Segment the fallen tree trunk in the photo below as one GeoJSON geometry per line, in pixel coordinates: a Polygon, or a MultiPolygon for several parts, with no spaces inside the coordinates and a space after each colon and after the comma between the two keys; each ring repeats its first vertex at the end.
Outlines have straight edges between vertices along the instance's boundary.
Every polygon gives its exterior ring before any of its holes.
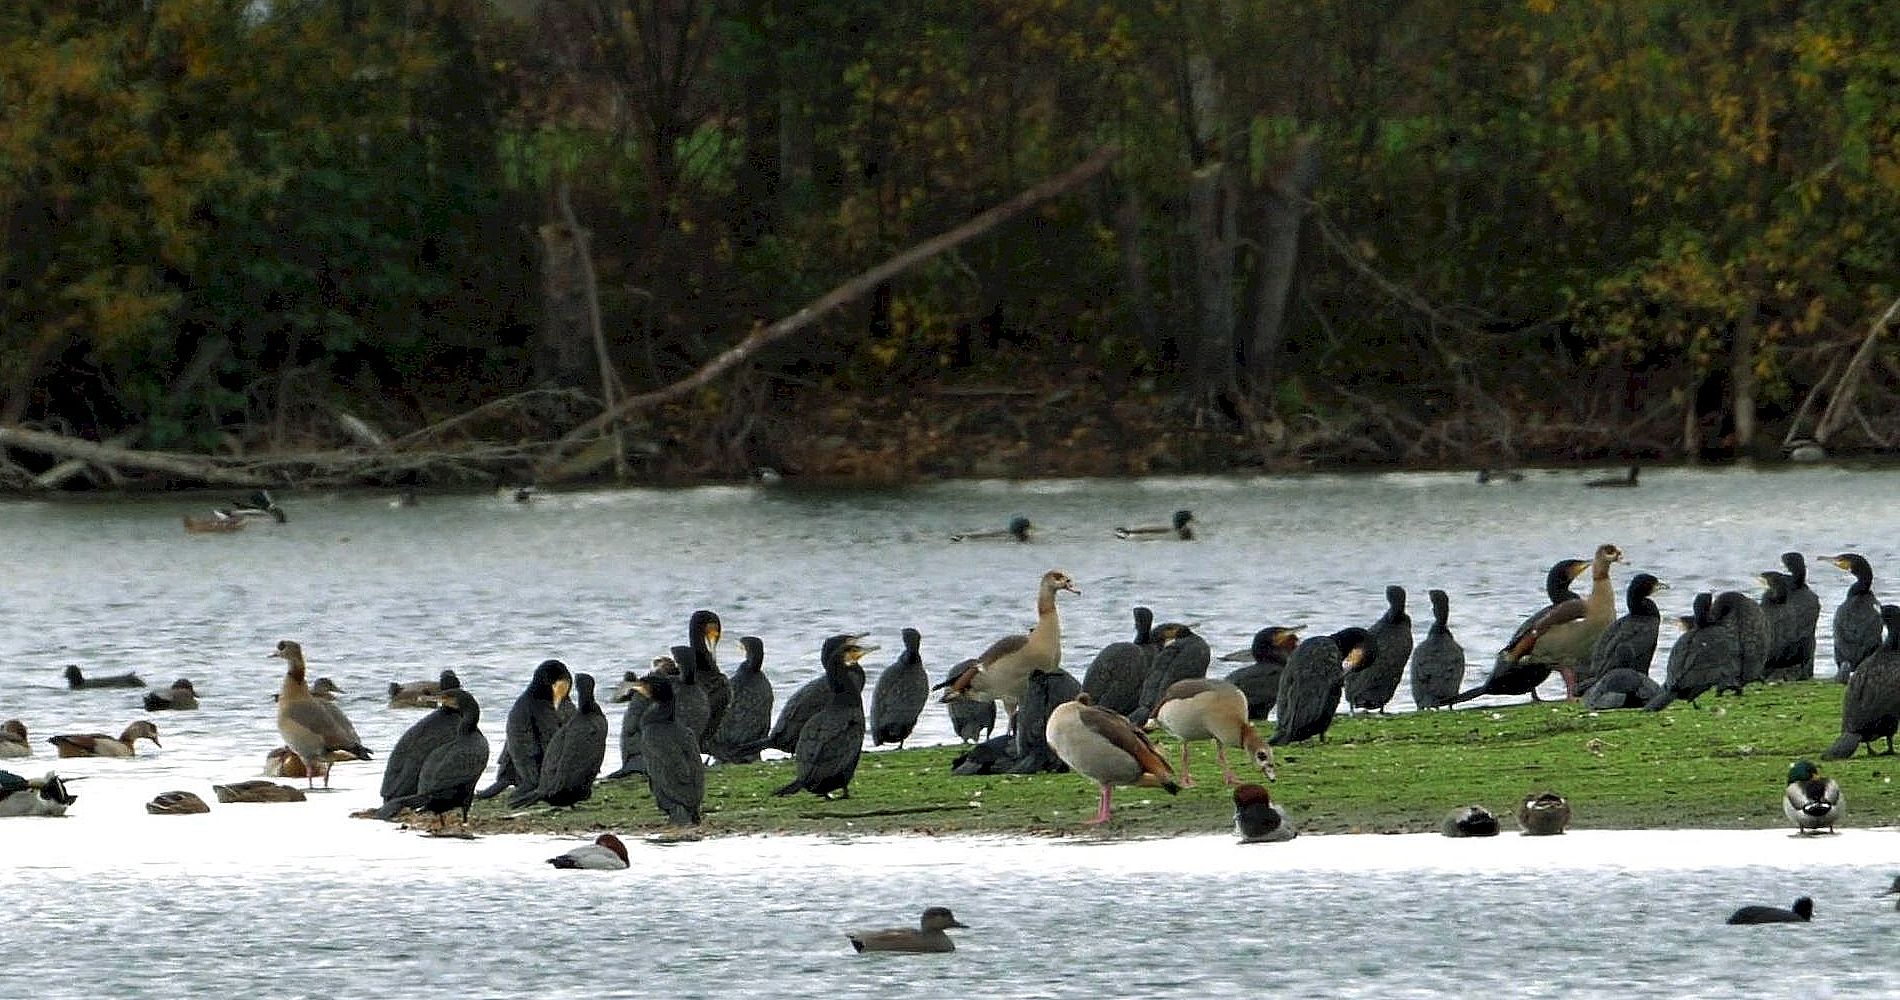
{"type": "Polygon", "coordinates": [[[1875,347],[1881,335],[1900,312],[1900,299],[1896,299],[1871,326],[1843,373],[1817,425],[1813,436],[1815,441],[1824,446],[1828,445],[1834,433],[1844,425],[1853,410],[1853,405],[1862,379],[1872,359],[1875,347]]]}
{"type": "Polygon", "coordinates": [[[175,476],[184,479],[212,484],[251,487],[271,485],[264,478],[251,472],[226,468],[214,459],[175,453],[140,451],[27,428],[0,426],[0,447],[11,447],[69,460],[78,460],[92,465],[109,468],[126,468],[175,476]]]}
{"type": "Polygon", "coordinates": [[[538,463],[545,479],[556,479],[551,470],[578,472],[573,463],[562,464],[563,456],[584,445],[604,429],[636,411],[678,399],[714,381],[762,349],[808,327],[835,310],[866,295],[881,284],[912,267],[974,239],[1041,202],[1067,192],[1101,173],[1119,154],[1119,147],[1109,144],[1063,174],[1030,187],[1009,200],[987,210],[954,229],[917,244],[846,281],[789,316],[754,330],[739,342],[682,379],[655,390],[626,397],[564,436],[538,463]]]}

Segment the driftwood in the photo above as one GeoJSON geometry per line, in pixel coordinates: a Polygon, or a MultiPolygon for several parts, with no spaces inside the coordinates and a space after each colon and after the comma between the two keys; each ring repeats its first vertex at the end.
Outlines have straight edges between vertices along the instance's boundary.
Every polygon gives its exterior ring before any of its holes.
{"type": "Polygon", "coordinates": [[[768,325],[757,327],[738,343],[683,378],[661,388],[626,397],[564,436],[538,463],[544,480],[559,479],[565,474],[583,471],[563,458],[582,447],[615,422],[635,412],[679,399],[713,382],[766,347],[808,327],[838,309],[872,292],[881,284],[919,264],[974,239],[1041,202],[1070,191],[1105,170],[1119,154],[1119,147],[1109,144],[1066,172],[1033,186],[951,230],[910,247],[825,293],[794,313],[768,325]]]}

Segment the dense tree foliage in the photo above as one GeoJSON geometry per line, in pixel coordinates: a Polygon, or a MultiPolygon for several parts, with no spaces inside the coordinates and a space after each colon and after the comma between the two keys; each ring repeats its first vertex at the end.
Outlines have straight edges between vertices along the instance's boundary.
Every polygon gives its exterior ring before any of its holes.
{"type": "MultiPolygon", "coordinates": [[[[1100,180],[898,280],[810,336],[755,360],[754,376],[703,396],[707,433],[744,439],[755,415],[807,389],[868,395],[919,382],[1086,381],[1107,405],[1134,393],[1269,452],[1311,446],[1293,428],[1323,426],[1389,460],[1770,447],[1812,391],[1830,392],[1869,325],[1900,292],[1900,7],[1877,3],[1367,0],[918,0],[903,4],[739,0],[8,0],[0,25],[0,419],[163,447],[284,446],[333,433],[339,411],[402,430],[538,384],[598,391],[601,352],[624,390],[658,387],[853,274],[1114,142],[1124,153],[1100,180]],[[602,319],[598,353],[584,302],[602,319]]],[[[1887,445],[1878,413],[1851,431],[1887,445]]]]}

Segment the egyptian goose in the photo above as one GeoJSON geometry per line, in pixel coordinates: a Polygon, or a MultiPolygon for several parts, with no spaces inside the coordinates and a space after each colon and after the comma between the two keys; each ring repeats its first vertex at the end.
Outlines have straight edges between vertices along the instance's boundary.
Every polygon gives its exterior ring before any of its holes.
{"type": "Polygon", "coordinates": [[[1080,595],[1071,578],[1061,570],[1049,570],[1039,580],[1037,604],[1038,622],[1031,633],[1008,636],[997,640],[977,658],[977,667],[960,675],[950,684],[942,700],[1003,701],[1006,713],[1013,717],[1024,685],[1036,670],[1052,671],[1061,665],[1061,634],[1055,594],[1060,590],[1080,595]]]}
{"type": "Polygon", "coordinates": [[[1113,786],[1160,787],[1172,795],[1180,791],[1172,770],[1145,735],[1124,717],[1092,704],[1086,691],[1051,712],[1045,734],[1048,742],[1065,764],[1100,785],[1100,800],[1097,814],[1085,823],[1092,825],[1104,823],[1110,819],[1113,786]]]}
{"type": "Polygon", "coordinates": [[[1155,719],[1181,742],[1179,780],[1181,787],[1191,787],[1195,784],[1190,772],[1190,746],[1194,741],[1213,740],[1217,749],[1217,759],[1225,782],[1231,787],[1239,781],[1227,762],[1226,749],[1230,745],[1243,747],[1270,782],[1275,778],[1274,756],[1248,718],[1246,695],[1235,685],[1223,680],[1192,678],[1173,683],[1164,693],[1155,713],[1155,719]]]}
{"type": "Polygon", "coordinates": [[[360,759],[368,760],[372,753],[356,738],[338,709],[333,711],[313,696],[306,680],[306,664],[300,643],[282,639],[270,656],[286,660],[287,668],[277,699],[277,726],[287,745],[303,764],[308,787],[314,787],[314,775],[322,773],[325,787],[329,787],[329,753],[345,750],[360,759]]]}
{"type": "Polygon", "coordinates": [[[1507,663],[1530,662],[1549,665],[1564,676],[1567,698],[1577,698],[1577,666],[1587,661],[1597,640],[1615,619],[1614,591],[1608,574],[1612,564],[1624,561],[1622,553],[1614,544],[1598,546],[1591,563],[1592,587],[1587,597],[1554,604],[1536,616],[1523,636],[1505,648],[1499,655],[1507,663]]]}

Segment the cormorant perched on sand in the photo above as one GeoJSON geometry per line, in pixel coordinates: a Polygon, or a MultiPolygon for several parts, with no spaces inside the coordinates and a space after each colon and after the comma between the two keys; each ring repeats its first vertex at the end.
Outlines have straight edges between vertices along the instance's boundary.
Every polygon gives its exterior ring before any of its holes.
{"type": "Polygon", "coordinates": [[[1080,683],[1066,671],[1058,668],[1053,671],[1040,671],[1031,675],[1018,708],[1011,762],[1002,769],[1005,773],[1024,774],[1065,771],[1066,767],[1046,740],[1046,722],[1056,707],[1073,699],[1082,689],[1080,683]]]}
{"type": "Polygon", "coordinates": [[[1594,711],[1629,709],[1642,709],[1662,692],[1661,686],[1647,675],[1631,668],[1620,667],[1613,669],[1586,688],[1583,694],[1584,707],[1594,711]]]}
{"type": "Polygon", "coordinates": [[[1293,652],[1283,673],[1276,706],[1276,728],[1268,744],[1279,746],[1317,737],[1323,739],[1333,720],[1341,697],[1345,674],[1356,668],[1370,652],[1370,636],[1363,628],[1352,627],[1333,634],[1305,639],[1293,652]]]}
{"type": "Polygon", "coordinates": [[[1599,680],[1613,670],[1630,669],[1646,675],[1652,664],[1660,629],[1660,611],[1651,596],[1657,590],[1668,589],[1667,585],[1649,573],[1638,573],[1629,583],[1626,592],[1627,612],[1605,630],[1594,645],[1586,667],[1578,671],[1579,689],[1586,692],[1599,680]]]}
{"type": "Polygon", "coordinates": [[[852,669],[865,653],[876,650],[877,645],[862,642],[863,635],[840,634],[827,639],[821,652],[828,691],[826,703],[801,727],[794,753],[796,764],[796,778],[773,793],[782,796],[804,791],[826,798],[835,790],[849,798],[849,786],[860,760],[866,724],[861,692],[864,679],[863,669],[852,669]]]}
{"type": "Polygon", "coordinates": [[[722,635],[722,625],[718,616],[710,610],[701,609],[693,613],[689,622],[689,645],[693,654],[689,660],[680,662],[682,669],[692,669],[692,683],[705,692],[709,714],[701,730],[701,751],[709,752],[730,705],[730,681],[717,666],[715,655],[716,647],[722,635]]]}
{"type": "Polygon", "coordinates": [[[554,807],[568,807],[590,798],[605,755],[608,722],[596,699],[594,676],[581,672],[574,677],[579,702],[577,713],[557,730],[545,748],[538,786],[533,789],[518,789],[510,799],[511,807],[521,808],[542,800],[554,807]]]}
{"type": "Polygon", "coordinates": [[[1382,712],[1397,690],[1414,647],[1411,618],[1406,611],[1406,593],[1403,587],[1391,584],[1385,591],[1388,607],[1384,614],[1368,628],[1371,649],[1376,651],[1346,677],[1344,693],[1349,708],[1382,712]]]}
{"type": "Polygon", "coordinates": [[[1276,703],[1281,676],[1290,654],[1299,644],[1298,630],[1270,625],[1256,632],[1248,649],[1232,652],[1220,657],[1224,661],[1248,664],[1228,673],[1224,679],[1238,686],[1248,698],[1248,719],[1257,721],[1269,718],[1276,703]]]}
{"type": "Polygon", "coordinates": [[[1141,690],[1158,645],[1153,639],[1153,611],[1145,606],[1133,607],[1135,629],[1132,641],[1118,641],[1103,647],[1087,668],[1081,682],[1083,689],[1089,691],[1096,705],[1126,715],[1136,710],[1140,703],[1141,690]]]}
{"type": "Polygon", "coordinates": [[[1882,637],[1879,601],[1872,591],[1873,571],[1867,560],[1859,554],[1850,552],[1823,558],[1856,578],[1835,613],[1833,621],[1834,654],[1837,667],[1836,680],[1845,683],[1859,663],[1879,647],[1882,637]]]}
{"type": "MultiPolygon", "coordinates": [[[[944,703],[953,730],[964,743],[975,743],[983,738],[984,732],[993,732],[996,719],[996,703],[992,701],[955,700],[944,703]]],[[[943,682],[935,687],[940,688],[954,686],[963,672],[975,670],[980,663],[975,657],[956,663],[947,673],[943,682]]]]}
{"type": "Polygon", "coordinates": [[[763,672],[764,645],[757,636],[744,636],[739,640],[746,654],[744,661],[730,678],[731,699],[725,719],[721,725],[712,748],[714,759],[727,763],[751,763],[760,759],[757,749],[745,750],[765,737],[770,729],[774,699],[774,690],[771,681],[763,672]]]}
{"type": "Polygon", "coordinates": [[[869,723],[873,746],[895,743],[901,748],[914,729],[929,696],[930,682],[919,651],[922,636],[917,629],[908,627],[901,630],[905,650],[881,672],[874,688],[869,723]]]}
{"type": "Polygon", "coordinates": [[[418,774],[416,790],[413,794],[388,800],[377,812],[378,818],[390,820],[406,808],[436,813],[436,829],[440,830],[448,813],[460,808],[465,826],[476,787],[488,763],[490,752],[489,743],[479,729],[480,709],[476,698],[465,689],[455,688],[438,694],[439,703],[457,714],[457,729],[453,738],[430,751],[418,774]]]}
{"type": "Polygon", "coordinates": [[[642,755],[645,761],[648,785],[660,813],[676,826],[697,826],[701,821],[705,788],[706,768],[698,746],[698,732],[678,719],[676,693],[680,685],[670,676],[657,671],[636,682],[635,687],[650,702],[641,725],[642,755]]]}
{"type": "Polygon", "coordinates": [[[1433,611],[1433,622],[1424,641],[1417,646],[1412,655],[1411,688],[1416,707],[1422,709],[1447,707],[1460,690],[1466,667],[1465,652],[1451,632],[1448,625],[1449,605],[1448,593],[1434,588],[1428,595],[1433,611]]]}
{"type": "Polygon", "coordinates": [[[546,745],[561,725],[556,706],[566,695],[572,684],[572,676],[565,664],[558,660],[548,659],[537,666],[526,689],[517,697],[507,716],[506,735],[494,782],[477,794],[477,798],[490,798],[513,786],[525,789],[538,787],[542,760],[546,745]]]}
{"type": "Polygon", "coordinates": [[[1206,676],[1211,660],[1211,652],[1206,641],[1184,623],[1170,622],[1154,628],[1153,635],[1159,646],[1142,687],[1140,702],[1135,711],[1127,716],[1130,722],[1139,727],[1146,723],[1163,694],[1170,686],[1181,680],[1206,676]]]}
{"type": "Polygon", "coordinates": [[[1852,756],[1860,745],[1866,745],[1869,755],[1874,754],[1873,742],[1885,738],[1887,755],[1894,754],[1894,737],[1900,726],[1900,607],[1885,604],[1881,611],[1886,630],[1882,646],[1864,660],[1848,679],[1842,706],[1841,737],[1822,755],[1827,759],[1845,759],[1852,756]]]}
{"type": "Polygon", "coordinates": [[[1693,705],[1701,695],[1711,690],[1738,689],[1740,685],[1740,657],[1735,618],[1718,616],[1714,607],[1712,594],[1703,591],[1694,598],[1694,627],[1680,634],[1672,650],[1662,691],[1644,707],[1651,711],[1661,710],[1677,699],[1686,699],[1693,705]]]}
{"type": "Polygon", "coordinates": [[[459,678],[451,671],[443,671],[443,678],[448,684],[429,697],[437,706],[405,731],[388,755],[379,795],[386,805],[390,800],[415,794],[421,769],[429,754],[438,747],[454,739],[460,728],[461,715],[453,705],[444,704],[441,699],[442,692],[460,688],[459,678]]]}
{"type": "MultiPolygon", "coordinates": [[[[1787,573],[1777,601],[1766,595],[1761,603],[1771,619],[1771,632],[1776,642],[1764,670],[1764,680],[1809,680],[1814,676],[1815,636],[1821,608],[1819,598],[1808,585],[1806,561],[1800,552],[1789,551],[1780,556],[1787,573]]],[[[1772,596],[1776,586],[1765,578],[1772,596]]]]}

